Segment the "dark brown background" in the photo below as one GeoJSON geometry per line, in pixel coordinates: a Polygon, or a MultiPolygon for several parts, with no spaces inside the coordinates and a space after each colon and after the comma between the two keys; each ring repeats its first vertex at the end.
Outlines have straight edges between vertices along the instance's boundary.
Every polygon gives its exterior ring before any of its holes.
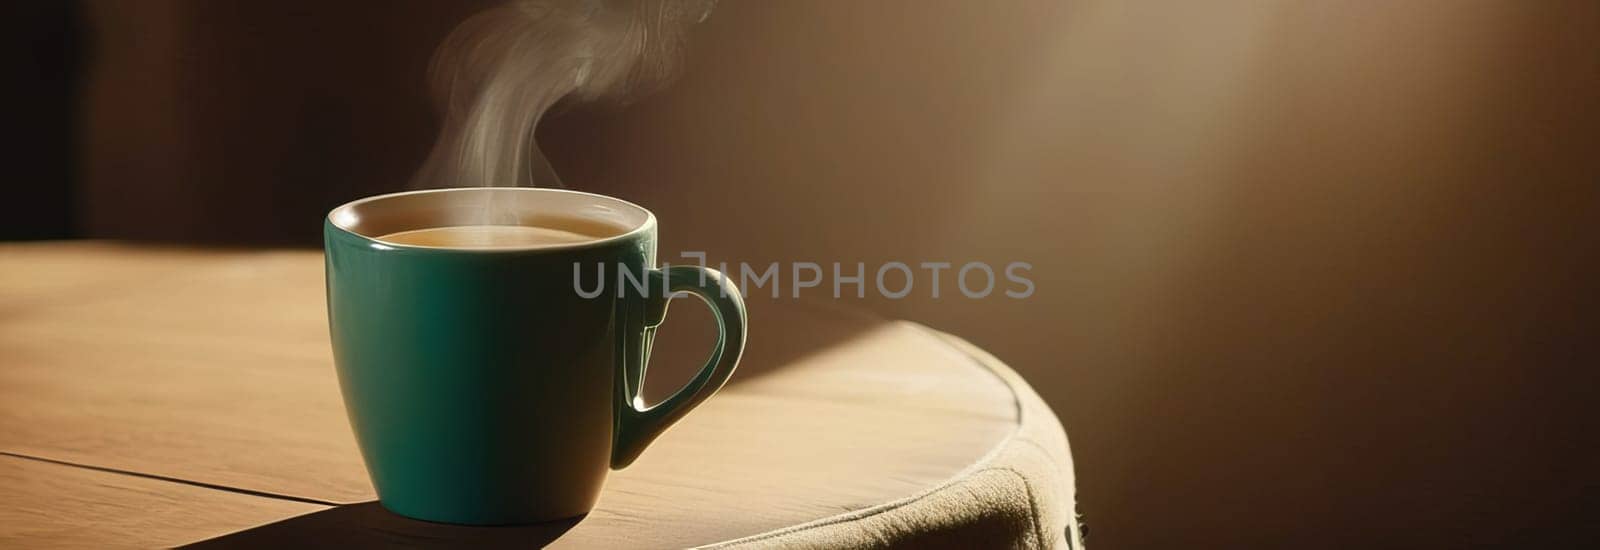
{"type": "MultiPolygon", "coordinates": [[[[568,106],[539,130],[552,162],[574,188],[632,198],[662,215],[666,253],[704,249],[712,258],[746,262],[1031,261],[1038,292],[1025,300],[945,298],[849,301],[971,338],[1020,370],[1054,406],[1074,441],[1082,503],[1097,547],[1548,545],[1594,535],[1597,504],[1597,270],[1595,221],[1600,213],[1600,4],[1591,1],[1429,0],[1406,2],[759,2],[726,0],[694,33],[685,75],[671,89],[632,106],[568,106]]],[[[28,32],[12,32],[22,138],[12,149],[23,177],[9,183],[8,234],[315,246],[322,213],[348,198],[401,189],[437,130],[423,91],[426,60],[437,40],[481,3],[411,2],[357,3],[162,1],[24,5],[28,32]]]]}

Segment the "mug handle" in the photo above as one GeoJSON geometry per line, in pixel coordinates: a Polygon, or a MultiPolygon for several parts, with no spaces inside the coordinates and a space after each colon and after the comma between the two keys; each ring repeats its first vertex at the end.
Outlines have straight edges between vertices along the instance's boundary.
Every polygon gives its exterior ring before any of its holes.
{"type": "Polygon", "coordinates": [[[653,440],[692,409],[718,391],[731,376],[743,352],[746,333],[746,310],[739,290],[717,270],[696,266],[671,266],[648,271],[649,289],[668,289],[663,295],[646,297],[644,351],[641,355],[641,374],[647,366],[648,353],[655,328],[664,320],[667,305],[674,293],[685,292],[695,295],[711,308],[718,326],[718,337],[708,361],[691,380],[671,396],[659,403],[646,407],[638,397],[642,387],[642,375],[636,387],[624,381],[624,399],[619,399],[611,467],[619,470],[632,463],[653,440]]]}

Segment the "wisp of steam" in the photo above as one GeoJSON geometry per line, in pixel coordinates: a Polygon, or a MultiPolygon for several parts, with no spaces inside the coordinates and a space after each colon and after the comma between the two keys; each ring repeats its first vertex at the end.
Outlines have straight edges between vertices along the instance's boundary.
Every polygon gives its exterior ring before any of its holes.
{"type": "Polygon", "coordinates": [[[717,0],[513,0],[475,15],[460,24],[437,49],[431,67],[432,91],[443,112],[442,131],[433,149],[412,183],[412,187],[563,186],[534,141],[534,130],[545,112],[563,98],[631,100],[666,84],[678,69],[687,26],[705,19],[717,0]]]}

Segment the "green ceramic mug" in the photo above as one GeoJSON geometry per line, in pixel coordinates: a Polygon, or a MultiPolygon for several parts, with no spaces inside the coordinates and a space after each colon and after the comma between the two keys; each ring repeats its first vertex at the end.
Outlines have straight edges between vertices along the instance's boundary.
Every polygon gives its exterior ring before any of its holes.
{"type": "Polygon", "coordinates": [[[381,503],[394,513],[419,519],[460,524],[522,524],[579,516],[592,509],[608,471],[627,466],[665,429],[719,389],[731,375],[743,350],[747,316],[738,290],[716,271],[696,266],[656,267],[657,229],[653,213],[620,199],[572,191],[523,188],[475,188],[420,191],[365,198],[333,209],[324,223],[329,318],[335,360],[348,415],[381,503]],[[712,307],[721,334],[704,368],[673,396],[649,408],[638,397],[655,328],[663,319],[672,293],[696,294],[712,307]],[[409,229],[482,224],[487,207],[498,223],[537,224],[543,218],[601,222],[618,230],[585,242],[512,249],[437,248],[390,244],[375,238],[409,229]]]}

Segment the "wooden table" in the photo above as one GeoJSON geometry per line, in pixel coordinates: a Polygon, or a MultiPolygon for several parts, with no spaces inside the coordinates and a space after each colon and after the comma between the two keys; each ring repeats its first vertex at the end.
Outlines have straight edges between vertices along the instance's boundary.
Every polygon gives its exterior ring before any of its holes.
{"type": "MultiPolygon", "coordinates": [[[[310,541],[322,543],[402,542],[482,545],[546,543],[576,547],[683,547],[731,540],[860,511],[927,492],[976,465],[1019,430],[1017,382],[983,364],[993,359],[964,343],[910,323],[886,321],[832,306],[785,303],[752,307],[748,355],[731,385],[655,443],[633,467],[611,474],[598,507],[582,521],[523,528],[467,528],[411,521],[379,509],[345,418],[327,342],[321,254],[315,251],[201,250],[91,242],[0,244],[0,547],[166,546],[188,544],[275,547],[310,541]]],[[[711,331],[708,316],[686,306],[672,311],[651,368],[682,371],[697,364],[711,331]]]]}

